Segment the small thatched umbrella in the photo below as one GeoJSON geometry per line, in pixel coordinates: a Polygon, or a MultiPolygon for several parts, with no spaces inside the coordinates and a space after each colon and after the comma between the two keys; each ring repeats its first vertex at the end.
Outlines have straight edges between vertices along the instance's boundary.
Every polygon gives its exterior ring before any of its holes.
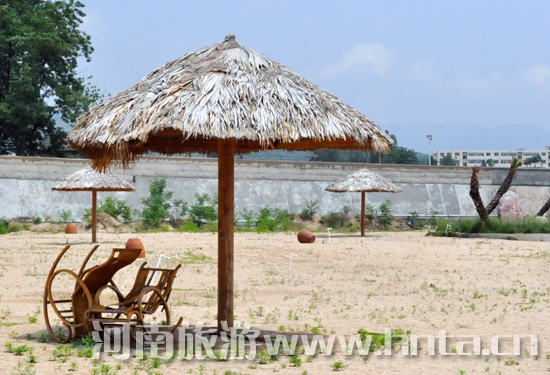
{"type": "Polygon", "coordinates": [[[365,193],[368,192],[394,192],[392,193],[402,192],[401,188],[380,176],[366,169],[361,169],[333,183],[326,187],[326,191],[342,193],[343,192],[361,192],[361,236],[365,236],[365,193]]]}
{"type": "Polygon", "coordinates": [[[111,161],[119,161],[125,168],[140,155],[149,151],[169,154],[198,152],[218,154],[218,329],[225,320],[229,327],[233,326],[233,248],[234,226],[234,154],[268,149],[309,150],[331,147],[349,149],[374,150],[386,153],[392,143],[391,138],[360,112],[341,102],[333,95],[304,79],[288,68],[238,44],[233,35],[228,35],[222,43],[212,45],[177,59],[152,72],[131,88],[112,97],[80,118],[68,137],[70,145],[94,160],[94,168],[105,169],[111,161]]]}
{"type": "Polygon", "coordinates": [[[89,166],[72,174],[64,181],[54,186],[51,190],[66,191],[92,191],[92,241],[93,243],[97,242],[96,238],[97,224],[97,192],[100,191],[108,192],[121,191],[134,191],[135,189],[131,184],[124,180],[120,176],[110,173],[101,173],[89,166]]]}

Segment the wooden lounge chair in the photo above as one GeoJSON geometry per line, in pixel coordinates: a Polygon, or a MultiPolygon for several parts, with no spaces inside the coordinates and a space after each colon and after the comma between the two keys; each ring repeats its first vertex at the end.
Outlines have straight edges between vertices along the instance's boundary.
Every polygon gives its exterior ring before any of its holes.
{"type": "Polygon", "coordinates": [[[89,323],[98,322],[102,324],[124,324],[136,339],[136,330],[142,330],[149,333],[152,324],[169,326],[171,333],[181,325],[183,318],[180,317],[175,325],[170,326],[171,317],[168,302],[172,290],[172,286],[180,265],[173,269],[165,268],[150,268],[144,263],[139,269],[133,287],[125,297],[114,285],[106,285],[97,291],[87,319],[89,323]],[[119,303],[107,305],[101,303],[101,293],[106,289],[112,289],[118,297],[119,303]]]}
{"type": "Polygon", "coordinates": [[[94,305],[93,301],[98,291],[103,290],[106,284],[116,288],[112,278],[118,271],[135,261],[140,253],[140,249],[113,249],[111,254],[107,261],[100,265],[85,269],[89,260],[98,247],[97,244],[88,254],[77,273],[68,269],[56,270],[58,264],[70,246],[66,246],[58,256],[51,268],[46,281],[43,300],[45,321],[49,332],[53,339],[61,343],[65,343],[80,337],[86,336],[90,331],[90,326],[86,318],[89,314],[90,308],[94,305]],[[75,285],[70,298],[58,299],[53,298],[52,285],[57,277],[63,274],[67,274],[75,279],[75,285]],[[52,327],[48,313],[48,307],[51,307],[67,332],[55,332],[52,327]]]}

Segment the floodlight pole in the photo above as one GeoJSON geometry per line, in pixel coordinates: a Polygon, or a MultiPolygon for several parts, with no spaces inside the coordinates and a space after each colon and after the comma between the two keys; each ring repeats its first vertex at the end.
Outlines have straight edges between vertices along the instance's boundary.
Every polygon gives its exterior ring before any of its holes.
{"type": "Polygon", "coordinates": [[[429,142],[429,146],[428,161],[428,165],[431,166],[431,142],[433,139],[433,135],[426,135],[426,139],[427,138],[429,142]]]}
{"type": "Polygon", "coordinates": [[[218,140],[218,331],[233,327],[234,307],[234,280],[233,276],[234,266],[234,165],[235,143],[234,139],[218,140]]]}

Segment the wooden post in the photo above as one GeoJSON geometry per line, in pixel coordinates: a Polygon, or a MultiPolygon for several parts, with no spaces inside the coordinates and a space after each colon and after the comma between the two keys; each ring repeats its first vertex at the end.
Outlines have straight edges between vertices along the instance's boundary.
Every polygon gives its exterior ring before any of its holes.
{"type": "Polygon", "coordinates": [[[365,236],[365,192],[361,192],[361,236],[365,236]]]}
{"type": "Polygon", "coordinates": [[[93,189],[92,194],[92,243],[96,243],[97,241],[96,237],[97,223],[97,191],[93,189]]]}
{"type": "Polygon", "coordinates": [[[227,328],[233,327],[234,308],[233,301],[234,280],[233,276],[234,264],[234,164],[235,142],[232,138],[228,140],[218,140],[218,330],[222,331],[222,322],[227,322],[227,328]]]}

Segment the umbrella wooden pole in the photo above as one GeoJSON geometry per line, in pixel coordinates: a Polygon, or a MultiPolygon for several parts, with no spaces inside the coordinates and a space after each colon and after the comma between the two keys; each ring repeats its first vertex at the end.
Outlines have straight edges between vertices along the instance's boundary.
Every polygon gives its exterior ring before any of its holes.
{"type": "Polygon", "coordinates": [[[218,141],[218,331],[223,329],[222,323],[227,322],[227,327],[233,327],[234,306],[233,301],[233,297],[234,241],[234,162],[235,144],[233,139],[218,141]]]}
{"type": "Polygon", "coordinates": [[[92,243],[96,243],[97,241],[96,237],[97,223],[97,191],[93,189],[92,194],[92,243]]]}
{"type": "Polygon", "coordinates": [[[361,236],[365,236],[365,192],[361,192],[361,236]]]}

